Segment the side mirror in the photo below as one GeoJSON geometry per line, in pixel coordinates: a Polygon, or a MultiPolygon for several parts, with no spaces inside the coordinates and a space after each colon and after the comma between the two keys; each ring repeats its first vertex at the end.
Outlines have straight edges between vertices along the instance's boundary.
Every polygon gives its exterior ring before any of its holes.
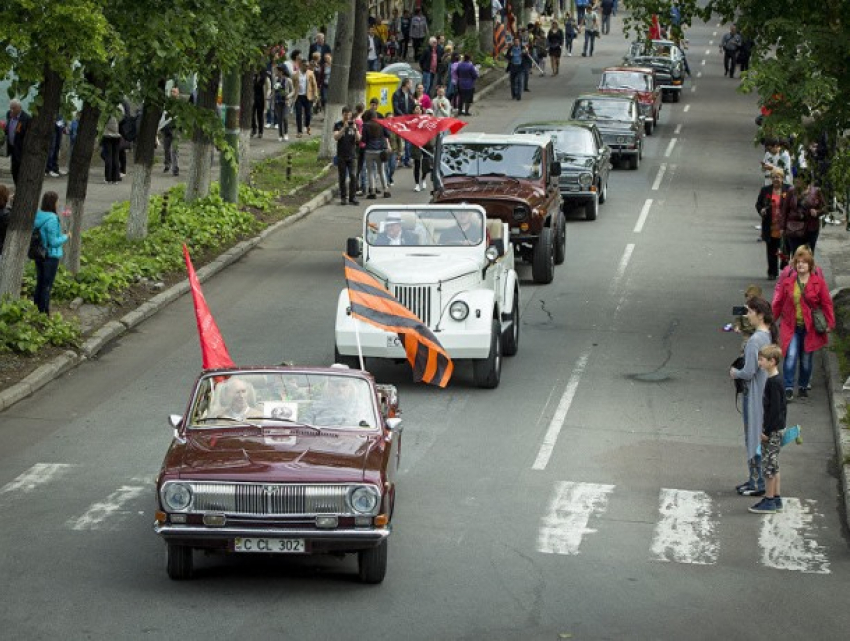
{"type": "Polygon", "coordinates": [[[559,162],[555,162],[550,165],[550,175],[554,177],[559,177],[561,174],[561,166],[559,162]]]}
{"type": "Polygon", "coordinates": [[[169,414],[168,420],[170,427],[177,429],[182,425],[182,416],[175,414],[169,414]]]}
{"type": "Polygon", "coordinates": [[[499,257],[504,256],[505,251],[504,246],[504,239],[500,238],[492,239],[489,246],[485,252],[486,257],[490,263],[495,262],[499,257]]]}
{"type": "Polygon", "coordinates": [[[361,254],[361,239],[356,237],[352,237],[347,239],[346,246],[346,252],[350,257],[354,258],[358,258],[361,254]]]}
{"type": "Polygon", "coordinates": [[[386,423],[387,427],[390,432],[400,433],[402,430],[402,419],[397,417],[395,417],[386,419],[386,423]]]}

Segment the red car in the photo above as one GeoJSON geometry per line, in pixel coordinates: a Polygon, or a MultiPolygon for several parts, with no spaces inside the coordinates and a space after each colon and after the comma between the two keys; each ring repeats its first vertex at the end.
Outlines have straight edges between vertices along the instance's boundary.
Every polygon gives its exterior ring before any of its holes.
{"type": "Polygon", "coordinates": [[[197,379],[186,413],[169,417],[175,433],[156,482],[158,507],[154,529],[167,544],[167,574],[176,580],[192,578],[194,549],[231,554],[357,554],[360,580],[371,584],[384,580],[400,452],[401,427],[396,390],[392,385],[376,385],[370,374],[337,366],[330,368],[246,368],[206,371],[197,379]]]}
{"type": "Polygon", "coordinates": [[[640,113],[644,118],[644,127],[647,135],[651,135],[655,127],[658,123],[662,106],[662,92],[656,81],[654,69],[645,67],[610,67],[603,70],[602,75],[598,89],[600,93],[635,93],[640,107],[640,113]]]}

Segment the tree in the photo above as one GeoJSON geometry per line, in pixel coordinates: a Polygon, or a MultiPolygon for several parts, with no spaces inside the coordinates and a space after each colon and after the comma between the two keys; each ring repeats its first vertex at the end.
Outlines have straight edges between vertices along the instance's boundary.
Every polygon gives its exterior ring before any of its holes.
{"type": "Polygon", "coordinates": [[[355,22],[355,0],[348,0],[348,6],[337,13],[335,42],[334,43],[331,76],[333,80],[329,86],[322,139],[319,154],[319,158],[331,158],[335,152],[335,142],[332,135],[334,123],[343,106],[347,105],[347,94],[354,36],[353,30],[355,22]]]}
{"type": "MultiPolygon", "coordinates": [[[[210,192],[213,143],[212,130],[220,130],[219,123],[216,111],[218,91],[220,82],[220,74],[215,67],[206,81],[198,86],[197,95],[195,106],[198,111],[198,120],[194,126],[192,138],[192,156],[186,188],[186,200],[190,201],[207,196],[210,192]]],[[[208,58],[212,67],[214,57],[211,52],[208,58]]]]}
{"type": "Polygon", "coordinates": [[[492,52],[493,48],[494,21],[493,19],[492,6],[489,2],[483,1],[478,5],[478,32],[479,38],[478,43],[480,51],[488,55],[492,52]]]}
{"type": "Polygon", "coordinates": [[[352,45],[352,51],[350,73],[348,80],[348,98],[352,105],[359,103],[365,103],[365,87],[367,49],[368,15],[368,0],[355,0],[355,16],[352,45]]]}

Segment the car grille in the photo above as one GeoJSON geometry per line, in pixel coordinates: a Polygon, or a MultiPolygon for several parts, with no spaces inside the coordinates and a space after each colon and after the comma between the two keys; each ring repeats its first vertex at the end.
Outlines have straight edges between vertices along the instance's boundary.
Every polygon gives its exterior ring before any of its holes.
{"type": "Polygon", "coordinates": [[[569,175],[562,174],[559,178],[559,186],[563,189],[567,189],[571,191],[579,191],[582,189],[579,183],[578,178],[579,174],[567,174],[569,175]]]}
{"type": "Polygon", "coordinates": [[[201,483],[192,485],[193,495],[193,512],[223,512],[229,514],[274,516],[314,514],[346,514],[352,512],[347,503],[346,497],[349,487],[344,485],[312,485],[245,483],[201,483]]]}
{"type": "Polygon", "coordinates": [[[397,300],[405,307],[413,313],[424,323],[430,327],[431,323],[431,314],[432,296],[431,287],[427,286],[403,286],[399,285],[394,287],[394,294],[397,300]]]}

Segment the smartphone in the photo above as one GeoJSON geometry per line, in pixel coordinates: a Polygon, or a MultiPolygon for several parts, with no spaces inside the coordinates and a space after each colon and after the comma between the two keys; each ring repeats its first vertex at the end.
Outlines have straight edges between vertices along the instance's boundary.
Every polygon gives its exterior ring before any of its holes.
{"type": "Polygon", "coordinates": [[[747,311],[747,307],[745,306],[733,306],[732,311],[732,315],[735,316],[742,316],[746,315],[747,311]]]}

